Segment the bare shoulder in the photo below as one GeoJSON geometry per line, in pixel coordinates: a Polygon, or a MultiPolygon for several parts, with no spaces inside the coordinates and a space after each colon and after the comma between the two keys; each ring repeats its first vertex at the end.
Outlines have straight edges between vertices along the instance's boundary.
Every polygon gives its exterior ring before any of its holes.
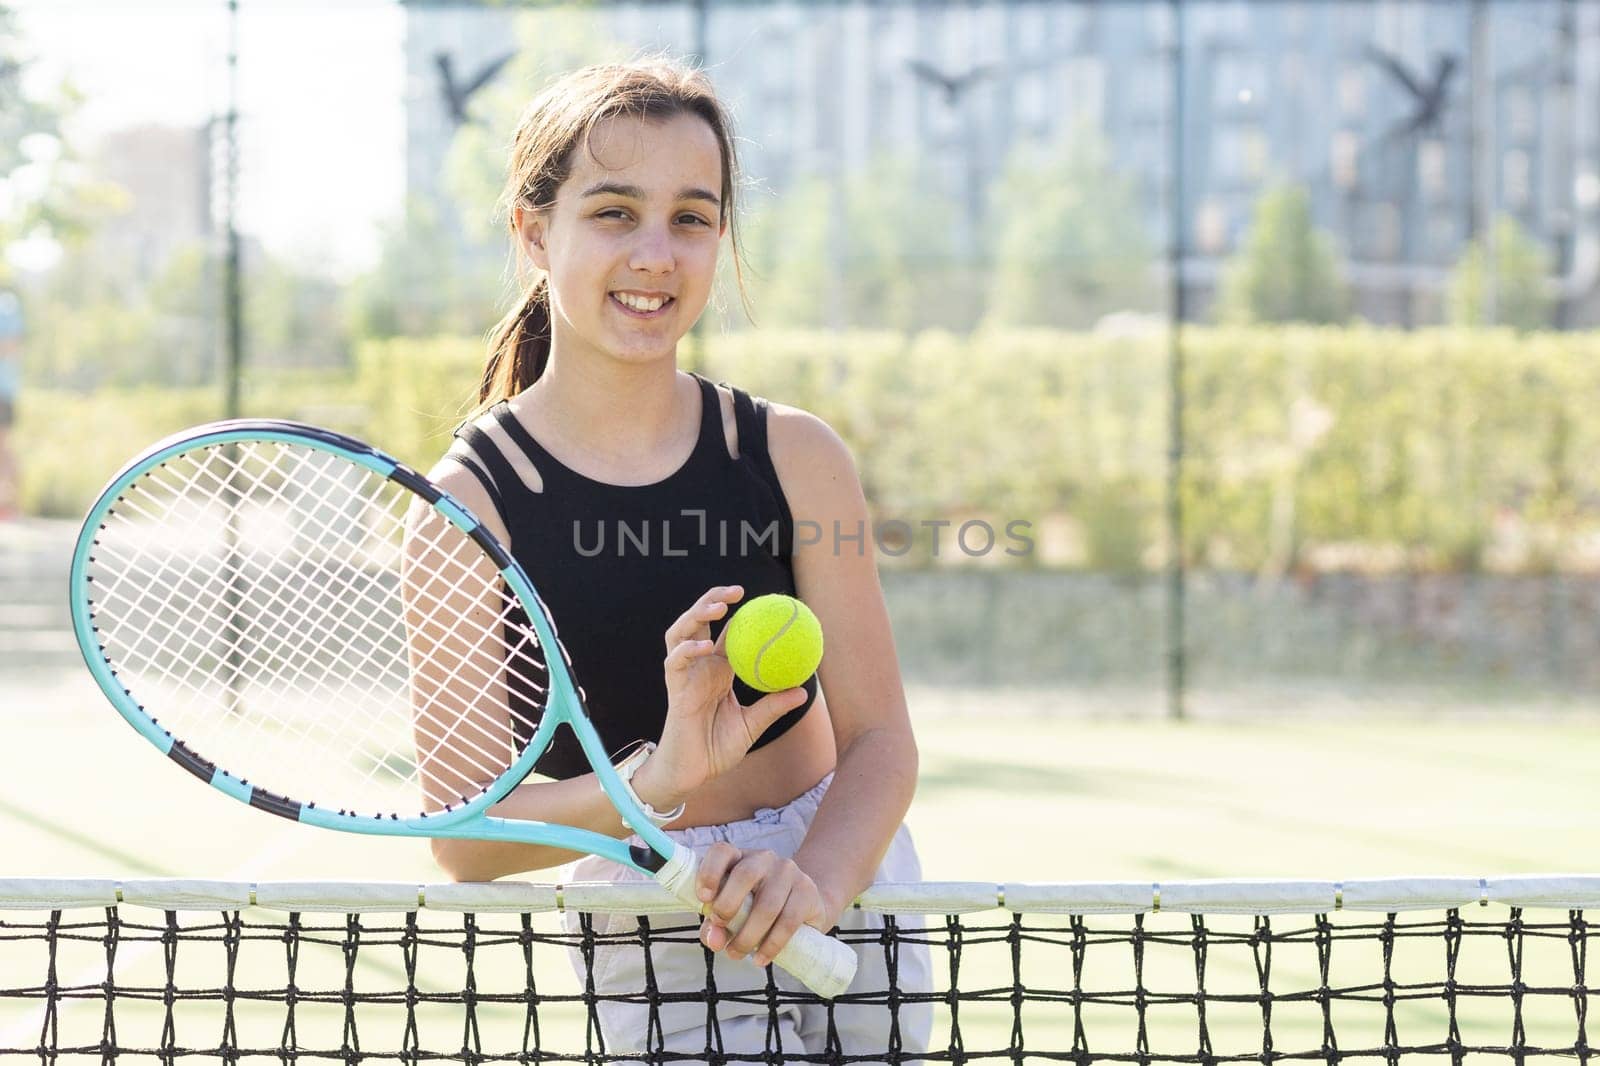
{"type": "Polygon", "coordinates": [[[855,463],[849,448],[841,437],[826,421],[812,413],[789,405],[770,402],[768,416],[768,445],[773,464],[793,508],[802,509],[810,502],[826,507],[838,501],[841,494],[850,499],[860,494],[855,463]]]}
{"type": "Polygon", "coordinates": [[[470,450],[459,440],[454,442],[449,450],[428,472],[427,478],[472,512],[497,540],[509,547],[509,533],[495,503],[480,480],[457,456],[472,462],[470,450]]]}
{"type": "Polygon", "coordinates": [[[822,418],[806,410],[786,404],[769,402],[768,425],[769,446],[776,460],[779,452],[790,453],[801,459],[849,458],[850,454],[847,446],[837,432],[822,418]]]}

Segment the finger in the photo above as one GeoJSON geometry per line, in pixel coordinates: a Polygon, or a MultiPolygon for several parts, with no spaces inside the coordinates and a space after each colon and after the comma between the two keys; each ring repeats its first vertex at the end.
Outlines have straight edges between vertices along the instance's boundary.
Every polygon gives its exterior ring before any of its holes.
{"type": "Polygon", "coordinates": [[[704,904],[713,900],[720,889],[728,872],[742,857],[740,850],[728,843],[719,841],[711,846],[700,860],[696,876],[697,896],[704,904]]]}
{"type": "Polygon", "coordinates": [[[718,597],[723,590],[714,588],[700,597],[669,626],[665,634],[665,643],[669,649],[682,641],[704,635],[699,632],[702,628],[708,628],[708,622],[714,616],[712,608],[726,609],[725,603],[718,597]]]}
{"type": "Polygon", "coordinates": [[[735,924],[746,900],[775,866],[775,858],[771,852],[759,851],[745,854],[726,875],[708,910],[724,927],[735,924]]]}
{"type": "Polygon", "coordinates": [[[726,928],[716,923],[710,916],[703,920],[700,932],[700,941],[713,952],[720,952],[725,948],[730,937],[726,928]]]}
{"type": "Polygon", "coordinates": [[[792,891],[781,913],[772,924],[765,937],[752,955],[752,962],[764,968],[772,962],[789,942],[802,925],[807,924],[803,912],[808,909],[801,901],[802,892],[792,891]]]}
{"type": "Polygon", "coordinates": [[[801,706],[808,696],[803,686],[765,695],[748,707],[743,708],[746,726],[752,737],[759,737],[774,723],[785,714],[801,706]]]}
{"type": "Polygon", "coordinates": [[[709,636],[709,622],[726,614],[730,604],[738,601],[743,595],[742,586],[715,586],[706,592],[668,627],[665,636],[665,643],[668,649],[685,640],[709,636]]]}
{"type": "MultiPolygon", "coordinates": [[[[704,903],[709,903],[717,894],[731,869],[740,862],[743,853],[731,844],[719,841],[713,845],[700,860],[696,876],[698,898],[704,903]]],[[[720,952],[726,947],[732,935],[727,928],[725,922],[707,908],[700,932],[701,943],[714,952],[720,952]]]]}
{"type": "Polygon", "coordinates": [[[690,661],[715,654],[717,650],[715,643],[709,640],[685,640],[672,647],[663,664],[669,669],[680,669],[686,666],[690,661]]]}
{"type": "Polygon", "coordinates": [[[768,937],[775,922],[784,914],[793,886],[793,882],[782,877],[781,873],[775,871],[775,875],[764,880],[753,896],[750,912],[725,951],[730,958],[739,959],[756,951],[768,937]]]}

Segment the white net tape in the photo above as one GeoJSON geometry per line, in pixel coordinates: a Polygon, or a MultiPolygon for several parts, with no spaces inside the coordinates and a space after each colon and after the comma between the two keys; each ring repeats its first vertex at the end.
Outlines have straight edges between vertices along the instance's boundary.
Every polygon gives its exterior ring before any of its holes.
{"type": "MultiPolygon", "coordinates": [[[[997,910],[1033,914],[1135,914],[1156,912],[1253,915],[1330,913],[1340,911],[1400,913],[1491,905],[1560,910],[1600,908],[1600,875],[1524,875],[1501,877],[1406,877],[1350,880],[1272,880],[1034,883],[956,882],[879,883],[868,887],[855,906],[873,912],[945,915],[997,910]]],[[[537,912],[564,910],[626,914],[681,913],[684,905],[656,882],[544,884],[511,880],[485,883],[446,883],[318,881],[268,882],[166,879],[76,879],[0,878],[0,910],[68,909],[129,904],[164,910],[208,910],[260,907],[284,911],[389,912],[424,909],[481,913],[494,911],[537,912]]]]}

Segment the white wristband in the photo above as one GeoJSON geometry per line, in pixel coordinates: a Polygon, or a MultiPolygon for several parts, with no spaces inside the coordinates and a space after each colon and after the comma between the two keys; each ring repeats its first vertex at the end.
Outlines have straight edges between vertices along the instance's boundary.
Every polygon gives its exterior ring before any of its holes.
{"type": "Polygon", "coordinates": [[[666,812],[658,812],[638,796],[631,783],[632,777],[656,749],[656,743],[646,741],[642,744],[621,763],[615,767],[624,789],[628,795],[650,821],[658,827],[663,827],[681,817],[686,809],[686,802],[681,803],[675,808],[666,812]]]}

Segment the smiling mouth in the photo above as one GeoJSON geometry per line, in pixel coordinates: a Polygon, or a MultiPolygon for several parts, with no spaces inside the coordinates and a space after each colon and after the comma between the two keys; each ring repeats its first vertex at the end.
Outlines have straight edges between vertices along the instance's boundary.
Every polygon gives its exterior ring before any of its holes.
{"type": "Polygon", "coordinates": [[[663,316],[676,303],[675,298],[668,297],[662,305],[654,311],[641,311],[629,306],[621,301],[616,294],[608,294],[608,300],[625,314],[635,318],[648,320],[663,316]]]}

